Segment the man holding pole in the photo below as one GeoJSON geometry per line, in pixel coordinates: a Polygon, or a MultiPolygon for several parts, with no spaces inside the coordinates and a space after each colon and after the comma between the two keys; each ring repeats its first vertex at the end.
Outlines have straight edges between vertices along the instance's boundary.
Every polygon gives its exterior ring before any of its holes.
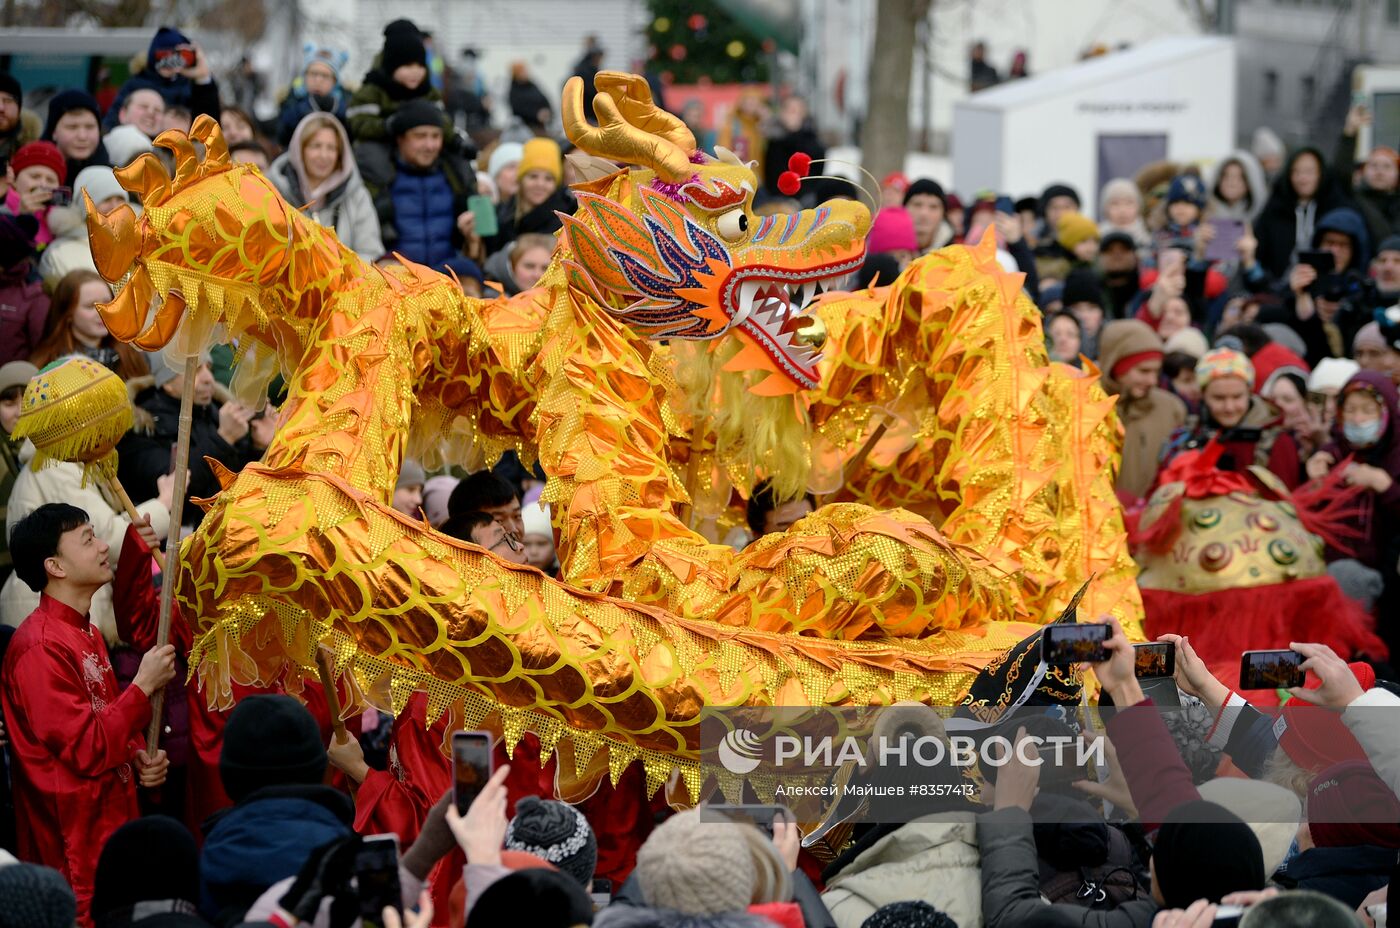
{"type": "MultiPolygon", "coordinates": [[[[0,670],[0,695],[14,763],[14,789],[20,857],[59,869],[76,892],[80,924],[89,925],[88,913],[98,852],[118,826],[138,816],[136,784],[152,788],[163,783],[168,765],[164,750],[148,755],[141,731],[151,718],[151,699],[175,673],[174,647],[166,644],[146,652],[131,686],[119,693],[103,639],[87,618],[93,595],[113,579],[106,542],[96,535],[85,512],[65,503],[43,504],[14,526],[10,544],[16,576],[41,595],[39,607],[18,627],[0,670]]],[[[123,555],[138,548],[129,529],[123,555]]]]}

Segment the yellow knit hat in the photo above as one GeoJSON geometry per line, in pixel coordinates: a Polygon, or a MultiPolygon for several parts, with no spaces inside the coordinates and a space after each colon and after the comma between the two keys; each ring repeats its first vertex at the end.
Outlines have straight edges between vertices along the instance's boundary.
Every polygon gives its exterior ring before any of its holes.
{"type": "Polygon", "coordinates": [[[517,168],[517,176],[522,178],[532,170],[541,170],[550,173],[558,183],[562,184],[563,176],[562,153],[560,147],[554,140],[543,137],[537,137],[524,142],[523,153],[517,168]]]}
{"type": "Polygon", "coordinates": [[[1057,224],[1056,230],[1058,242],[1066,249],[1071,251],[1079,244],[1087,240],[1100,238],[1099,231],[1095,222],[1087,216],[1077,212],[1070,212],[1061,216],[1057,224]]]}

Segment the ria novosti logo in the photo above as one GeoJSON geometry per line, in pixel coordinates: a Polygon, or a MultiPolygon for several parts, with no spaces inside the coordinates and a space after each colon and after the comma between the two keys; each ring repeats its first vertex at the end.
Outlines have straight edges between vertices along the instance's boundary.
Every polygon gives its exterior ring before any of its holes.
{"type": "Polygon", "coordinates": [[[722,767],[737,775],[746,775],[753,772],[761,762],[761,741],[758,735],[746,729],[738,728],[727,732],[716,748],[722,767]]]}

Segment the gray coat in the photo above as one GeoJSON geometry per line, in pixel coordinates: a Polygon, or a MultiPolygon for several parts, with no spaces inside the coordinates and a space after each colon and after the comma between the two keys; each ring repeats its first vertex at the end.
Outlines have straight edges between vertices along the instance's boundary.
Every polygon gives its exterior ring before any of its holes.
{"type": "Polygon", "coordinates": [[[978,819],[977,836],[981,851],[982,910],[987,928],[1012,928],[1032,922],[1034,917],[1053,910],[1056,922],[1088,928],[1149,928],[1159,907],[1150,899],[1130,901],[1112,910],[1096,910],[1065,904],[1051,905],[1041,897],[1039,885],[1039,866],[1030,813],[1018,807],[982,814],[978,819]]]}

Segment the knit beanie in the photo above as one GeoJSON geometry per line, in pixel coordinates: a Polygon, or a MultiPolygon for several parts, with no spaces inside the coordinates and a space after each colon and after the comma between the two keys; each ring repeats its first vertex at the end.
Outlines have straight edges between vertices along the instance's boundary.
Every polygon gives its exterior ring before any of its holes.
{"type": "Polygon", "coordinates": [[[1056,197],[1065,196],[1071,198],[1074,202],[1076,211],[1082,204],[1077,191],[1071,186],[1064,184],[1051,184],[1045,188],[1040,197],[1038,203],[1039,213],[1043,216],[1047,204],[1056,197]]]}
{"type": "Polygon", "coordinates": [[[418,127],[425,126],[432,126],[445,130],[446,122],[445,114],[438,104],[422,99],[412,99],[402,104],[396,113],[389,117],[386,123],[386,127],[395,139],[418,127]]]}
{"type": "MultiPolygon", "coordinates": [[[[1376,252],[1378,256],[1381,252],[1390,251],[1400,251],[1400,235],[1391,235],[1383,238],[1376,252]]],[[[3,88],[0,88],[0,92],[3,92],[3,88]]]]}
{"type": "Polygon", "coordinates": [[[73,187],[75,204],[81,204],[81,194],[85,190],[95,205],[111,197],[116,196],[127,200],[127,192],[116,178],[112,168],[100,165],[92,165],[81,170],[75,180],[73,187]]]}
{"type": "Polygon", "coordinates": [[[537,137],[527,140],[523,145],[517,168],[517,176],[522,178],[531,171],[541,170],[551,174],[557,183],[562,183],[563,177],[562,153],[559,144],[550,138],[537,137]]]}
{"type": "Polygon", "coordinates": [[[1102,292],[1097,274],[1089,267],[1074,268],[1066,277],[1062,292],[1062,302],[1067,309],[1079,303],[1091,303],[1102,308],[1102,292]]]}
{"type": "Polygon", "coordinates": [[[1185,908],[1201,897],[1215,903],[1230,892],[1262,889],[1266,878],[1260,845],[1253,831],[1235,815],[1217,804],[1201,800],[1194,800],[1179,805],[1170,812],[1159,829],[1152,859],[1158,885],[1166,908],[1185,908]]]}
{"type": "Polygon", "coordinates": [[[402,489],[412,486],[423,486],[426,481],[426,474],[424,469],[418,461],[410,459],[406,459],[402,462],[395,489],[402,489]]]}
{"type": "Polygon", "coordinates": [[[925,195],[935,196],[946,208],[947,202],[945,191],[938,182],[927,178],[919,178],[911,183],[904,192],[903,203],[906,207],[914,196],[925,195]]]}
{"type": "Polygon", "coordinates": [[[1057,223],[1056,232],[1057,240],[1062,247],[1071,251],[1080,243],[1090,240],[1097,240],[1099,236],[1098,226],[1092,219],[1078,212],[1067,212],[1061,216],[1057,223]]]}
{"type": "Polygon", "coordinates": [[[39,166],[47,167],[53,170],[57,176],[60,186],[67,181],[67,168],[66,159],[56,145],[49,141],[34,141],[21,146],[10,159],[10,166],[15,175],[30,167],[39,166]]]}
{"type": "Polygon", "coordinates": [[[552,542],[554,537],[551,522],[550,507],[546,504],[542,504],[537,501],[522,506],[523,535],[528,536],[537,536],[547,538],[552,542]]]}
{"type": "Polygon", "coordinates": [[[867,241],[867,254],[874,255],[896,250],[917,251],[918,246],[912,218],[903,207],[886,207],[877,213],[871,226],[867,241]]]}
{"type": "Polygon", "coordinates": [[[78,111],[86,111],[91,113],[100,126],[102,116],[99,105],[94,97],[80,89],[67,89],[58,93],[49,101],[45,127],[41,136],[43,140],[52,141],[55,128],[59,120],[68,113],[78,111]]]}
{"type": "Polygon", "coordinates": [[[0,71],[0,94],[6,94],[10,96],[18,102],[22,102],[23,95],[21,83],[9,71],[0,71]]]}
{"type": "Polygon", "coordinates": [[[395,70],[402,66],[415,63],[426,67],[427,55],[421,37],[415,28],[411,33],[406,28],[386,34],[381,57],[383,74],[391,77],[395,70]]]}
{"type": "Polygon", "coordinates": [[[1255,372],[1251,361],[1242,352],[1226,347],[1218,347],[1206,353],[1198,359],[1195,371],[1199,388],[1203,390],[1214,380],[1230,377],[1234,377],[1244,380],[1251,392],[1255,381],[1255,372]]]}
{"type": "Polygon", "coordinates": [[[947,915],[926,902],[919,901],[904,901],[887,904],[877,909],[862,922],[860,928],[958,928],[957,924],[947,915]]]}
{"type": "Polygon", "coordinates": [[[1203,333],[1197,328],[1189,326],[1172,334],[1166,341],[1164,348],[1165,353],[1183,353],[1197,359],[1203,356],[1209,349],[1209,345],[1203,333]]]}
{"type": "Polygon", "coordinates": [[[704,822],[698,809],[692,809],[672,816],[653,831],[638,851],[635,870],[642,893],[649,906],[670,909],[692,916],[743,912],[753,899],[756,871],[745,839],[738,829],[750,826],[727,822],[704,822]]]}
{"type": "Polygon", "coordinates": [[[1310,785],[1307,797],[1307,819],[1314,844],[1318,847],[1370,846],[1394,848],[1400,847],[1400,806],[1395,795],[1366,760],[1343,762],[1324,770],[1310,785]]]}
{"type": "Polygon", "coordinates": [[[103,140],[114,168],[126,167],[140,155],[154,150],[152,140],[134,125],[124,124],[115,127],[105,135],[103,140]]]}
{"type": "Polygon", "coordinates": [[[106,915],[118,915],[138,903],[166,900],[184,901],[192,907],[198,903],[200,890],[199,852],[194,839],[187,828],[175,819],[157,814],[127,822],[114,832],[102,849],[96,868],[90,913],[100,928],[106,915]]]}
{"type": "Polygon", "coordinates": [[[523,145],[515,142],[502,142],[493,149],[487,163],[486,173],[493,179],[506,167],[514,164],[518,164],[523,155],[523,145]]]}
{"type": "Polygon", "coordinates": [[[1188,202],[1200,208],[1204,207],[1206,200],[1206,194],[1205,187],[1199,176],[1192,174],[1180,174],[1173,178],[1169,186],[1166,199],[1168,205],[1178,202],[1188,202]]]}
{"type": "Polygon", "coordinates": [[[516,805],[515,815],[508,825],[504,843],[505,848],[535,854],[576,879],[586,890],[591,888],[597,857],[597,840],[587,820],[574,806],[555,800],[547,800],[534,796],[524,796],[516,805]]]}
{"type": "Polygon", "coordinates": [[[303,74],[312,64],[319,63],[329,68],[333,73],[337,82],[339,82],[342,69],[348,61],[348,55],[345,51],[307,42],[303,46],[303,74]]]}
{"type": "Polygon", "coordinates": [[[1318,363],[1308,378],[1307,389],[1313,392],[1323,392],[1329,390],[1339,391],[1361,369],[1358,363],[1348,358],[1323,358],[1318,363]]]}
{"type": "Polygon", "coordinates": [[[71,928],[77,917],[76,901],[73,891],[60,873],[51,867],[17,862],[0,868],[0,923],[7,928],[71,928]]]}
{"type": "MultiPolygon", "coordinates": [[[[1271,875],[1281,866],[1291,848],[1303,815],[1302,803],[1292,791],[1269,782],[1235,777],[1219,777],[1200,784],[1198,788],[1201,798],[1220,805],[1246,822],[1260,843],[1264,873],[1271,875]]],[[[1167,718],[1176,713],[1166,713],[1167,718]]]]}
{"type": "Polygon", "coordinates": [[[228,717],[220,759],[220,774],[226,793],[236,802],[259,789],[272,785],[317,784],[323,780],[328,760],[318,725],[309,711],[289,695],[252,695],[239,702],[228,717]]]}
{"type": "Polygon", "coordinates": [[[495,881],[481,894],[467,914],[467,923],[474,928],[519,928],[522,924],[535,928],[570,928],[581,925],[591,925],[594,919],[593,902],[588,890],[581,886],[576,878],[563,872],[536,867],[517,870],[495,881]]]}

